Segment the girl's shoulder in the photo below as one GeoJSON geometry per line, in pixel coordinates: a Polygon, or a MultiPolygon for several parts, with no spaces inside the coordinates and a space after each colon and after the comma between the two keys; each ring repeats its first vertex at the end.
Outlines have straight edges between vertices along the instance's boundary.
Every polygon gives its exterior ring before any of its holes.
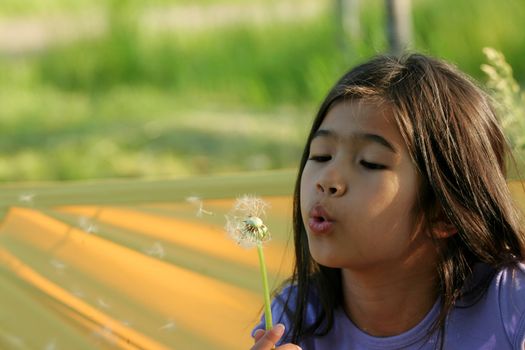
{"type": "Polygon", "coordinates": [[[464,339],[482,339],[487,336],[495,337],[501,346],[501,341],[510,345],[512,349],[521,349],[525,341],[525,263],[521,262],[498,269],[491,268],[486,265],[480,264],[476,265],[472,278],[483,286],[482,291],[469,300],[469,298],[458,303],[454,311],[449,318],[450,332],[464,339]]]}
{"type": "MultiPolygon", "coordinates": [[[[515,293],[521,294],[525,293],[525,261],[509,266],[505,267],[501,269],[496,273],[496,277],[494,282],[493,282],[498,289],[506,294],[514,295],[515,293]]],[[[525,304],[525,300],[522,300],[524,306],[525,304]]]]}
{"type": "Polygon", "coordinates": [[[515,318],[521,316],[522,320],[525,321],[525,293],[525,262],[520,262],[513,265],[506,266],[495,271],[486,292],[488,298],[497,304],[503,318],[515,318]]]}
{"type": "Polygon", "coordinates": [[[496,295],[499,302],[499,306],[502,321],[508,336],[516,342],[525,342],[525,261],[515,265],[501,269],[496,275],[491,285],[494,295],[496,295]]]}

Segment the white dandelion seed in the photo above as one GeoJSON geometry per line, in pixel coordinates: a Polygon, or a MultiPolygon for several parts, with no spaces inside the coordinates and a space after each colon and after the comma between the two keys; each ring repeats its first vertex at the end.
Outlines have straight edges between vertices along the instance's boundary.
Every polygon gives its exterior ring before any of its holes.
{"type": "Polygon", "coordinates": [[[214,213],[210,211],[204,209],[204,205],[202,200],[200,197],[196,196],[191,196],[186,198],[186,201],[191,204],[197,206],[197,209],[196,216],[200,218],[204,215],[214,215],[214,213]]]}
{"type": "Polygon", "coordinates": [[[188,198],[187,196],[185,200],[189,203],[194,204],[198,203],[197,204],[201,202],[201,201],[200,197],[196,196],[189,196],[188,198]]]}
{"type": "Polygon", "coordinates": [[[34,193],[21,193],[18,198],[19,202],[27,204],[33,204],[35,195],[34,193]]]}
{"type": "Polygon", "coordinates": [[[160,258],[160,259],[164,258],[165,254],[165,251],[163,245],[159,242],[155,242],[150,248],[146,248],[144,251],[147,255],[160,258]]]}
{"type": "Polygon", "coordinates": [[[55,269],[55,270],[61,273],[67,268],[67,265],[61,261],[56,259],[52,259],[51,261],[50,259],[50,263],[55,269]]]}
{"type": "Polygon", "coordinates": [[[72,294],[79,298],[84,298],[85,296],[84,292],[78,288],[73,288],[71,291],[72,294]]]}
{"type": "Polygon", "coordinates": [[[196,217],[202,217],[203,215],[203,214],[211,216],[212,215],[214,215],[214,213],[210,211],[206,210],[203,208],[203,204],[201,203],[197,211],[196,217]]]}
{"type": "Polygon", "coordinates": [[[261,218],[265,215],[265,210],[269,205],[261,199],[254,196],[245,195],[237,199],[232,210],[226,216],[226,230],[232,239],[242,246],[248,248],[256,246],[270,240],[270,235],[266,226],[261,218]]]}
{"type": "Polygon", "coordinates": [[[94,330],[93,334],[96,338],[105,340],[107,342],[111,344],[115,344],[115,336],[113,333],[112,329],[108,326],[107,325],[95,331],[94,330]]]}
{"type": "Polygon", "coordinates": [[[6,341],[8,343],[14,347],[19,348],[25,348],[25,341],[21,338],[13,335],[7,334],[2,334],[3,337],[6,341]]]}
{"type": "Polygon", "coordinates": [[[98,232],[98,227],[92,222],[90,218],[85,217],[81,217],[80,219],[79,217],[79,227],[84,231],[88,233],[94,233],[98,232]]]}
{"type": "Polygon", "coordinates": [[[167,323],[160,327],[159,330],[166,331],[174,331],[176,327],[175,322],[172,320],[168,320],[167,323]]]}
{"type": "Polygon", "coordinates": [[[98,299],[97,297],[97,304],[101,307],[107,309],[111,308],[110,307],[110,306],[106,301],[99,297],[98,299]]]}
{"type": "Polygon", "coordinates": [[[49,341],[44,347],[43,350],[57,350],[56,340],[52,339],[54,340],[49,341]]]}

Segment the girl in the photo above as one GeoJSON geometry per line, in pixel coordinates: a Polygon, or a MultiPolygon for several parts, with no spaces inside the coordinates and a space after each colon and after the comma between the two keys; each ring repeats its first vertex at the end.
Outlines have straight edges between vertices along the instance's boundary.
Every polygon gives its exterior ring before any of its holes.
{"type": "Polygon", "coordinates": [[[511,199],[504,175],[507,145],[488,96],[466,76],[447,63],[419,54],[414,54],[404,58],[378,57],[349,71],[329,92],[314,121],[302,158],[294,196],[295,268],[291,278],[272,303],[274,318],[281,323],[268,332],[264,332],[264,319],[254,330],[255,344],[251,350],[272,349],[276,343],[279,350],[301,348],[305,350],[366,349],[525,349],[525,234],[520,225],[520,216],[511,199]]]}

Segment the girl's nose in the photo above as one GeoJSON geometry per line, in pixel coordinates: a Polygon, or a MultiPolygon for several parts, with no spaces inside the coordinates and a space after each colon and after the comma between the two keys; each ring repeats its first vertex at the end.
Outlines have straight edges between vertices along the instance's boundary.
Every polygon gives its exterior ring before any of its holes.
{"type": "Polygon", "coordinates": [[[326,195],[332,196],[336,197],[344,195],[346,193],[347,187],[345,183],[341,178],[332,177],[330,178],[325,178],[321,179],[316,183],[316,187],[318,191],[326,195]]]}

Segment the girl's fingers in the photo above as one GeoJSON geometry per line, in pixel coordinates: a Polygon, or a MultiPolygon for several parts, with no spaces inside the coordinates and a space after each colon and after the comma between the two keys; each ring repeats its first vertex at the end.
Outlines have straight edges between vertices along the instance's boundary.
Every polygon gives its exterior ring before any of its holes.
{"type": "Polygon", "coordinates": [[[287,344],[280,346],[274,349],[277,350],[302,350],[299,346],[292,344],[288,343],[290,344],[287,344]]]}
{"type": "MultiPolygon", "coordinates": [[[[283,324],[278,324],[271,329],[271,330],[264,332],[256,342],[256,344],[250,350],[269,350],[273,348],[276,343],[277,343],[284,333],[285,328],[283,324]]],[[[260,332],[256,332],[255,336],[261,334],[260,332]]]]}
{"type": "Polygon", "coordinates": [[[254,334],[253,338],[255,343],[260,340],[265,333],[265,330],[261,329],[258,329],[254,334]]]}

